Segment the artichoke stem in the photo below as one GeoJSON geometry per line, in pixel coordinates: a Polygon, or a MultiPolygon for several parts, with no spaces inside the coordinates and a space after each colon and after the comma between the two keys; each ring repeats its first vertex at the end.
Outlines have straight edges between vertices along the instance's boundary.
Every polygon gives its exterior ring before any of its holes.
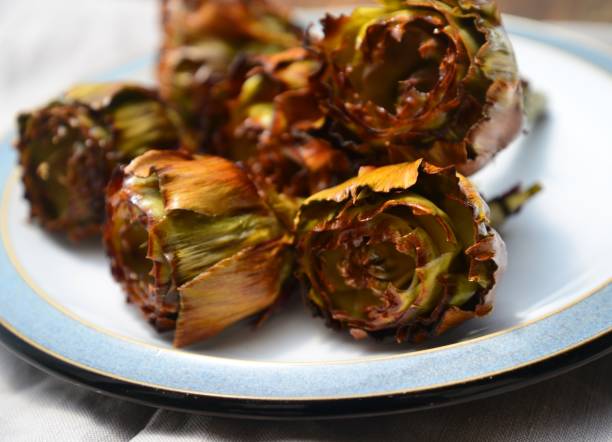
{"type": "Polygon", "coordinates": [[[497,228],[501,226],[512,216],[518,213],[526,203],[542,190],[541,183],[535,183],[526,189],[519,185],[515,186],[506,192],[499,196],[487,201],[490,209],[490,220],[493,227],[497,228]]]}

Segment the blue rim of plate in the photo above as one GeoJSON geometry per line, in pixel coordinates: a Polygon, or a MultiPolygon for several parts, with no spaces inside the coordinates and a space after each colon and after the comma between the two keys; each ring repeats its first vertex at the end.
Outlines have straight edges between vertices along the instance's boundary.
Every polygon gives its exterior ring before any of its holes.
{"type": "MultiPolygon", "coordinates": [[[[0,339],[7,347],[44,370],[104,393],[156,406],[217,415],[251,417],[324,417],[380,414],[426,408],[474,399],[506,391],[550,377],[612,352],[612,283],[610,279],[572,304],[538,319],[512,328],[471,340],[427,350],[386,357],[363,358],[351,361],[296,363],[246,361],[207,356],[157,347],[108,333],[55,306],[25,277],[12,256],[5,219],[1,219],[3,246],[0,250],[0,279],[3,287],[0,293],[0,339]]],[[[579,56],[612,73],[612,52],[583,38],[531,20],[510,17],[505,21],[510,33],[548,44],[579,56]]],[[[6,202],[7,187],[15,170],[16,155],[9,142],[0,144],[0,182],[5,183],[3,206],[6,202]]],[[[115,79],[151,64],[153,58],[147,57],[106,75],[105,80],[115,79]]]]}

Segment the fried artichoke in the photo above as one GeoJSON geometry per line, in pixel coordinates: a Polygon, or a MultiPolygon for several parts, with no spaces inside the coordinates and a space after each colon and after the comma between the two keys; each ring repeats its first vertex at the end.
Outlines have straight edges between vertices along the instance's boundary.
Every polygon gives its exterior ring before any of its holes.
{"type": "Polygon", "coordinates": [[[227,118],[225,101],[236,96],[244,76],[249,69],[248,56],[255,54],[271,53],[298,45],[301,31],[289,21],[286,14],[264,0],[163,0],[163,20],[164,34],[158,69],[161,95],[178,112],[182,122],[183,144],[195,150],[212,151],[211,147],[215,142],[215,134],[227,118]]]}
{"type": "Polygon", "coordinates": [[[291,272],[292,256],[282,225],[260,197],[255,186],[237,165],[220,157],[192,155],[184,152],[150,151],[115,173],[108,187],[107,202],[107,219],[104,231],[104,238],[114,277],[122,284],[130,302],[137,304],[149,321],[160,331],[175,329],[174,346],[184,346],[214,335],[235,322],[268,309],[280,296],[284,282],[291,272]]]}
{"type": "Polygon", "coordinates": [[[324,120],[309,86],[309,78],[321,67],[305,49],[297,47],[279,53],[257,57],[255,67],[248,73],[237,98],[229,103],[230,118],[224,129],[226,141],[223,145],[228,147],[222,154],[226,157],[243,162],[256,180],[263,182],[277,192],[290,196],[305,197],[345,180],[354,172],[346,155],[323,138],[322,131],[324,120]]]}
{"type": "Polygon", "coordinates": [[[298,258],[301,269],[311,287],[307,299],[317,313],[327,319],[330,325],[348,329],[354,338],[394,336],[398,342],[407,341],[418,342],[441,333],[469,319],[487,314],[492,308],[493,291],[506,261],[505,244],[489,224],[487,205],[469,181],[451,168],[438,168],[418,159],[414,162],[364,170],[355,178],[311,196],[302,205],[296,219],[298,258]]]}
{"type": "Polygon", "coordinates": [[[359,7],[349,16],[323,18],[324,37],[312,42],[312,46],[323,62],[323,68],[313,83],[325,112],[336,122],[335,134],[347,148],[369,156],[372,164],[382,165],[422,159],[441,167],[453,165],[463,174],[471,174],[488,162],[495,153],[509,144],[522,128],[523,106],[522,88],[512,47],[502,26],[499,11],[493,2],[483,0],[386,0],[379,7],[359,7]]]}
{"type": "Polygon", "coordinates": [[[156,91],[135,85],[116,83],[82,85],[74,87],[58,99],[35,111],[21,114],[18,118],[19,136],[16,145],[22,170],[26,196],[30,203],[32,218],[38,219],[43,226],[49,230],[65,232],[74,240],[99,233],[104,214],[104,191],[113,169],[117,164],[126,163],[150,148],[165,149],[174,148],[178,143],[178,136],[169,114],[159,99],[156,91]]]}

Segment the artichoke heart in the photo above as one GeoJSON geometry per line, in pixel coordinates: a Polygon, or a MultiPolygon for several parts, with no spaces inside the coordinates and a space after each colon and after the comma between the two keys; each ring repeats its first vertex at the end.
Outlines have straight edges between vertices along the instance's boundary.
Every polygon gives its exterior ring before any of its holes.
{"type": "Polygon", "coordinates": [[[471,174],[486,164],[494,154],[508,145],[521,131],[523,116],[523,99],[522,86],[511,44],[503,28],[497,7],[491,1],[427,0],[383,0],[380,6],[356,8],[350,16],[328,16],[322,21],[325,37],[313,39],[312,46],[324,65],[313,83],[325,112],[335,121],[337,137],[343,138],[345,147],[371,158],[371,164],[383,165],[422,159],[441,167],[453,165],[463,174],[471,174]]]}
{"type": "Polygon", "coordinates": [[[114,277],[123,285],[130,301],[138,305],[150,322],[160,331],[175,329],[174,344],[180,347],[213,336],[228,326],[244,318],[266,310],[279,298],[283,284],[290,273],[292,260],[283,226],[261,198],[255,185],[236,164],[218,157],[193,155],[185,152],[149,151],[115,173],[107,190],[107,219],[104,231],[104,238],[114,277]]]}
{"type": "Polygon", "coordinates": [[[327,319],[330,324],[348,329],[354,337],[393,335],[398,342],[409,341],[418,342],[441,333],[471,318],[484,315],[491,310],[493,291],[505,263],[506,256],[504,243],[489,223],[487,205],[469,181],[451,168],[438,168],[418,159],[414,162],[366,169],[355,178],[311,196],[303,203],[296,218],[298,259],[310,289],[307,299],[317,313],[327,319]]]}
{"type": "Polygon", "coordinates": [[[43,226],[52,231],[64,232],[74,240],[99,233],[104,216],[104,190],[115,165],[127,163],[150,148],[163,149],[173,149],[179,144],[177,132],[172,122],[172,116],[161,102],[155,90],[131,84],[117,83],[76,85],[58,99],[41,108],[18,116],[19,137],[16,143],[23,174],[26,196],[30,203],[32,218],[38,219],[43,226]]]}

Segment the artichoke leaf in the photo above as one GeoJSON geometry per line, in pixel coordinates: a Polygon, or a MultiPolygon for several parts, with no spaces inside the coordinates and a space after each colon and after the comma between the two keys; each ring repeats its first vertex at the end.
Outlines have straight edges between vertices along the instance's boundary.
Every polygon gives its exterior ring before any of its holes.
{"type": "Polygon", "coordinates": [[[286,244],[282,241],[273,241],[246,249],[239,253],[223,260],[179,288],[181,303],[181,312],[177,324],[174,342],[175,346],[182,347],[215,335],[230,325],[263,310],[273,304],[281,294],[282,283],[290,271],[287,258],[289,252],[286,244]]]}

